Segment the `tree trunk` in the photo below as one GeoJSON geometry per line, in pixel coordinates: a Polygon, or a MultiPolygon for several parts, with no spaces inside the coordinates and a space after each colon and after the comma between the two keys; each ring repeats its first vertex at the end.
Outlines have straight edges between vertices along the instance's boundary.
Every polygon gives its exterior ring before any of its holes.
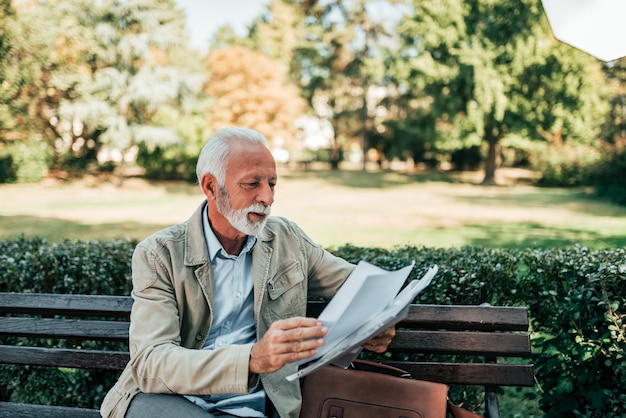
{"type": "Polygon", "coordinates": [[[367,171],[367,154],[369,145],[368,144],[368,120],[367,97],[367,89],[365,89],[363,95],[362,101],[361,118],[361,131],[362,139],[361,137],[362,159],[362,171],[367,171]]]}
{"type": "Polygon", "coordinates": [[[114,173],[116,180],[116,186],[121,188],[123,185],[125,179],[126,157],[126,152],[122,152],[122,155],[120,163],[115,167],[114,173]]]}
{"type": "Polygon", "coordinates": [[[495,176],[498,163],[499,148],[499,137],[486,133],[488,145],[488,149],[487,156],[485,163],[484,179],[480,185],[496,185],[496,180],[495,176]]]}
{"type": "Polygon", "coordinates": [[[339,164],[342,158],[342,152],[337,139],[338,125],[336,119],[331,117],[330,121],[333,128],[333,138],[330,153],[330,159],[329,161],[331,170],[336,171],[334,170],[339,170],[339,164]]]}

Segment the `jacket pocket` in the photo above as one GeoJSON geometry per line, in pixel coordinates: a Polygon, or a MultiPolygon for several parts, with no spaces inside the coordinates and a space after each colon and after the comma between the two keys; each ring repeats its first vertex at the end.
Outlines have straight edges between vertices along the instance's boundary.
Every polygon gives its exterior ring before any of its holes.
{"type": "Polygon", "coordinates": [[[293,262],[279,272],[267,282],[267,291],[269,298],[269,303],[272,314],[279,318],[284,318],[304,315],[306,311],[306,283],[304,273],[299,262],[293,262]]]}

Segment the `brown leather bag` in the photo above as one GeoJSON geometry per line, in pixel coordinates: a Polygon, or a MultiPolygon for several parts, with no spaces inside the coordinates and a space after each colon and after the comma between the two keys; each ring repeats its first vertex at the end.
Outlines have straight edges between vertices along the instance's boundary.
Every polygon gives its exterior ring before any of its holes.
{"type": "Polygon", "coordinates": [[[409,375],[404,371],[393,367],[367,361],[355,361],[356,368],[345,369],[333,366],[327,366],[304,378],[302,384],[303,401],[300,418],[446,418],[448,387],[444,384],[400,377],[409,375]]]}
{"type": "Polygon", "coordinates": [[[483,418],[482,416],[475,413],[462,408],[454,404],[448,400],[448,411],[449,415],[453,418],[483,418]]]}

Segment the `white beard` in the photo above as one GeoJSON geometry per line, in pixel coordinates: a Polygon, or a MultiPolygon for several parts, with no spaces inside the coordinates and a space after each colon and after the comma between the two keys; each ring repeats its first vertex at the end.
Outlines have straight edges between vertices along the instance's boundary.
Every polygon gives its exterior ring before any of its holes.
{"type": "Polygon", "coordinates": [[[247,208],[235,210],[232,207],[228,191],[224,187],[219,187],[219,192],[216,201],[217,208],[220,214],[226,218],[233,227],[244,234],[256,236],[264,227],[271,212],[271,207],[259,203],[251,205],[247,208]],[[261,221],[252,221],[248,219],[248,214],[252,212],[266,214],[266,217],[261,221]]]}

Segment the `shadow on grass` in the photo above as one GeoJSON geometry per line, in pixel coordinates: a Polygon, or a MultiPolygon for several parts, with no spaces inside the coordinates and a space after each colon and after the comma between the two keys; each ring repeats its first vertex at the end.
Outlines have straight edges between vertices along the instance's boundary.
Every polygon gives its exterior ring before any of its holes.
{"type": "MultiPolygon", "coordinates": [[[[414,234],[413,238],[405,241],[410,245],[425,245],[431,247],[448,247],[450,242],[455,242],[454,246],[459,247],[467,245],[496,249],[531,248],[552,248],[572,246],[578,244],[594,249],[626,247],[626,231],[592,231],[581,229],[548,227],[535,223],[521,222],[519,223],[475,224],[452,229],[438,228],[422,228],[414,234]]],[[[8,239],[20,236],[45,238],[52,242],[59,242],[65,239],[92,240],[125,239],[140,240],[169,225],[144,224],[136,222],[105,223],[99,224],[86,224],[54,218],[43,218],[28,216],[0,216],[0,239],[8,239]]],[[[394,231],[388,231],[387,235],[395,235],[394,231]]]]}
{"type": "Polygon", "coordinates": [[[59,237],[66,239],[89,240],[127,239],[141,240],[168,225],[156,225],[133,222],[128,222],[93,224],[87,224],[54,218],[47,218],[28,216],[0,216],[0,239],[6,239],[20,236],[31,237],[42,237],[54,242],[59,242],[59,237]]]}
{"type": "Polygon", "coordinates": [[[463,228],[463,236],[466,244],[480,247],[509,249],[516,248],[539,248],[543,249],[572,246],[577,244],[594,249],[626,247],[626,234],[622,231],[592,231],[573,228],[562,228],[546,227],[537,223],[521,222],[519,223],[504,223],[489,225],[468,225],[463,228]]]}
{"type": "Polygon", "coordinates": [[[452,184],[474,184],[464,180],[459,176],[450,173],[432,172],[425,172],[414,174],[410,174],[392,171],[386,171],[374,172],[351,170],[313,170],[309,171],[292,171],[281,175],[281,177],[291,179],[314,180],[322,180],[334,185],[355,188],[385,188],[401,186],[418,183],[440,182],[452,184]]]}
{"type": "Polygon", "coordinates": [[[519,208],[529,207],[530,208],[542,207],[546,208],[555,207],[565,207],[570,210],[587,214],[592,213],[596,216],[612,216],[610,217],[622,216],[626,217],[626,207],[622,207],[615,204],[606,199],[600,198],[593,194],[592,190],[582,189],[544,188],[532,188],[527,191],[510,194],[500,194],[496,196],[460,196],[454,197],[458,200],[477,205],[488,207],[491,205],[499,207],[505,206],[519,208]]]}

